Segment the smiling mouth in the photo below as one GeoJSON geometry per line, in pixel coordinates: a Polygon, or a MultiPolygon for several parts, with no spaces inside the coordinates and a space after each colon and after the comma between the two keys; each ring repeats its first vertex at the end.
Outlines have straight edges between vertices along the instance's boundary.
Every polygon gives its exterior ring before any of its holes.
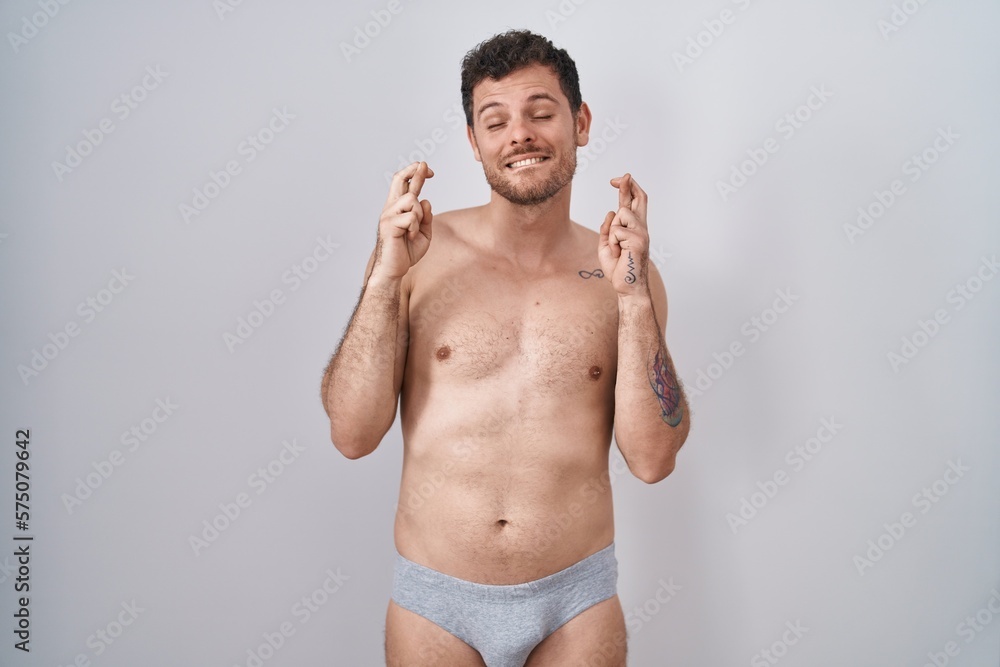
{"type": "Polygon", "coordinates": [[[529,158],[506,164],[508,168],[514,169],[540,163],[548,159],[547,157],[535,157],[533,158],[529,158]]]}

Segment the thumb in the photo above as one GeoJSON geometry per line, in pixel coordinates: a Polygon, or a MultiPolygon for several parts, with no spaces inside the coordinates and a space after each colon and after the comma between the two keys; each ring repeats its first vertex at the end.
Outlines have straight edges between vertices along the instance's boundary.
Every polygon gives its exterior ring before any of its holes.
{"type": "Polygon", "coordinates": [[[423,212],[423,217],[420,226],[420,231],[426,235],[429,239],[431,236],[431,225],[433,216],[431,208],[431,203],[426,199],[419,202],[423,212]]]}
{"type": "MultiPolygon", "coordinates": [[[[608,214],[604,218],[604,222],[601,226],[601,237],[597,244],[597,248],[599,251],[609,248],[609,238],[611,234],[611,221],[615,219],[615,215],[614,211],[608,211],[608,214]]],[[[621,251],[615,252],[616,248],[611,248],[611,254],[617,258],[621,251]]]]}
{"type": "Polygon", "coordinates": [[[609,233],[610,227],[615,215],[615,212],[609,212],[606,217],[600,228],[599,248],[607,247],[609,243],[609,233]]]}

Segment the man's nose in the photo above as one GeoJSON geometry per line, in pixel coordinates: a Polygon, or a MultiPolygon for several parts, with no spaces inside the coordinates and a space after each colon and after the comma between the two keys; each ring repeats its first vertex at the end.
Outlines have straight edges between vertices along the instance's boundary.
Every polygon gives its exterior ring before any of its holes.
{"type": "Polygon", "coordinates": [[[535,130],[530,120],[521,118],[511,119],[511,144],[531,144],[535,139],[535,130]]]}

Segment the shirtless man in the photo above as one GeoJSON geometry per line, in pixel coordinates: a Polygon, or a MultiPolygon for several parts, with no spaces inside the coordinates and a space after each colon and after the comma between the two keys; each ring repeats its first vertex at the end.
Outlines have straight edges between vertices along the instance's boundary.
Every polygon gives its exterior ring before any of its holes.
{"type": "Polygon", "coordinates": [[[462,62],[462,93],[471,147],[493,191],[487,205],[433,215],[429,201],[417,199],[433,172],[425,162],[411,164],[394,175],[359,300],[347,330],[325,372],[321,390],[335,446],[350,460],[372,453],[393,423],[399,398],[404,449],[402,476],[394,533],[397,558],[385,629],[387,666],[625,666],[626,632],[618,596],[609,454],[612,432],[632,474],[652,485],[669,475],[689,429],[688,407],[663,338],[668,307],[662,279],[648,260],[647,195],[628,174],[610,180],[619,201],[596,233],[568,218],[577,147],[587,144],[592,115],[580,95],[575,63],[543,37],[515,30],[478,45],[462,62]]]}

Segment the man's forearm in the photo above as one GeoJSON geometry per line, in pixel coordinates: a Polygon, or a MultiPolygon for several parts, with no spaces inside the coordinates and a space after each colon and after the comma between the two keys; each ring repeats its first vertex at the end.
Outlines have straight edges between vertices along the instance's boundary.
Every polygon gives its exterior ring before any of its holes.
{"type": "Polygon", "coordinates": [[[686,439],[690,424],[687,402],[656,319],[650,297],[619,297],[618,366],[615,395],[615,438],[633,474],[649,483],[655,483],[669,474],[673,469],[676,454],[686,439]]]}
{"type": "Polygon", "coordinates": [[[397,349],[397,337],[401,281],[397,279],[379,279],[371,278],[366,284],[344,336],[324,375],[322,389],[323,404],[331,421],[331,438],[342,452],[353,458],[367,454],[375,448],[395,418],[397,400],[394,375],[396,355],[404,352],[397,349]]]}

